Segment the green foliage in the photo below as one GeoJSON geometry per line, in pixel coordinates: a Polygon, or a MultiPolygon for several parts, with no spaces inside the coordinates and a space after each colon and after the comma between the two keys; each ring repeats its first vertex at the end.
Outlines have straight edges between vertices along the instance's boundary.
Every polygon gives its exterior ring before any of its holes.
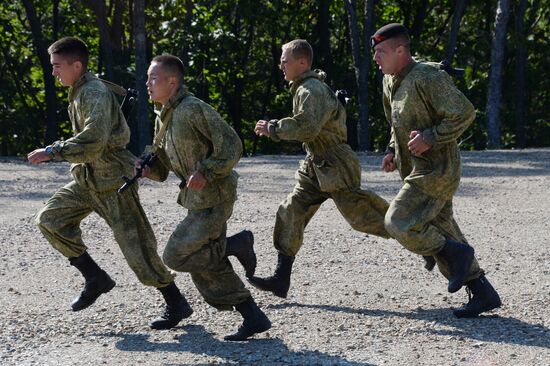
{"type": "MultiPolygon", "coordinates": [[[[269,1],[237,0],[227,1],[200,0],[148,0],[146,10],[146,24],[150,58],[157,54],[170,53],[179,56],[187,66],[185,82],[196,95],[212,104],[241,135],[247,153],[294,153],[302,149],[298,143],[274,143],[254,135],[253,128],[258,119],[280,118],[290,114],[292,106],[288,88],[278,68],[281,45],[295,38],[306,38],[313,44],[316,57],[313,66],[328,72],[330,86],[334,89],[346,88],[353,99],[347,108],[351,127],[358,119],[357,92],[349,39],[349,25],[343,2],[339,0],[328,1],[328,45],[322,35],[321,1],[293,0],[269,1]]],[[[0,60],[0,155],[24,154],[35,147],[43,145],[46,125],[44,78],[24,8],[20,1],[0,5],[0,42],[2,49],[0,60]]],[[[550,127],[548,102],[550,98],[550,61],[548,57],[550,34],[550,2],[546,0],[531,0],[526,14],[527,40],[516,37],[512,24],[515,13],[511,13],[505,68],[502,113],[502,136],[504,147],[516,146],[516,125],[523,122],[528,146],[550,146],[550,127]],[[528,62],[525,95],[526,109],[523,121],[515,121],[515,49],[518,42],[526,42],[528,62]]],[[[475,2],[469,1],[461,24],[454,64],[466,68],[465,78],[456,80],[458,86],[479,110],[474,124],[464,135],[461,147],[467,149],[482,149],[486,147],[485,114],[492,31],[494,24],[496,2],[475,2]]],[[[76,35],[88,42],[91,52],[90,68],[102,76],[107,75],[107,63],[101,52],[103,48],[96,15],[83,1],[59,0],[58,21],[54,22],[52,1],[34,0],[47,47],[57,36],[76,35]]],[[[111,40],[115,46],[112,80],[128,87],[135,84],[135,63],[133,31],[133,11],[127,7],[133,2],[116,2],[112,0],[103,0],[109,12],[105,21],[112,27],[111,40]],[[119,34],[115,32],[117,21],[114,8],[116,3],[123,4],[119,34]]],[[[442,60],[450,29],[453,0],[429,0],[417,37],[412,38],[412,50],[418,58],[435,61],[442,60]]],[[[388,138],[388,127],[381,104],[381,76],[372,64],[369,83],[369,107],[371,140],[374,150],[384,151],[388,138]]],[[[396,21],[412,27],[420,13],[421,1],[397,1],[377,0],[375,10],[375,28],[387,23],[396,21]]],[[[57,101],[58,133],[62,139],[72,134],[66,111],[67,89],[56,85],[57,101]]],[[[357,12],[362,24],[363,1],[357,1],[357,12]]]]}

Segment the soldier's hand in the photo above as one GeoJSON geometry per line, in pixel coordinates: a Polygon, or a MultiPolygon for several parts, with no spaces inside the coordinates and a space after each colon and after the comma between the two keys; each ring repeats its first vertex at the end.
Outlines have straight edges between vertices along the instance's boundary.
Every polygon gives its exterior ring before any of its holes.
{"type": "Polygon", "coordinates": [[[27,160],[28,158],[29,163],[36,165],[52,159],[51,155],[46,152],[45,148],[40,148],[34,150],[27,155],[27,160]]]}
{"type": "Polygon", "coordinates": [[[190,189],[199,190],[199,191],[203,189],[206,185],[207,184],[207,180],[205,176],[199,171],[195,171],[187,180],[186,186],[190,189]]]}
{"type": "Polygon", "coordinates": [[[262,135],[265,136],[269,137],[268,122],[269,121],[262,120],[257,121],[257,122],[254,130],[257,135],[262,136],[262,135]]]}
{"type": "Polygon", "coordinates": [[[141,174],[141,178],[148,178],[151,174],[151,168],[147,165],[143,165],[143,160],[139,159],[135,161],[134,168],[134,177],[137,173],[138,169],[142,169],[141,174]]]}
{"type": "Polygon", "coordinates": [[[427,144],[423,139],[421,131],[415,130],[411,132],[409,136],[410,140],[408,143],[408,148],[412,155],[419,156],[423,153],[431,148],[431,145],[427,144]]]}
{"type": "Polygon", "coordinates": [[[394,154],[390,153],[389,153],[385,155],[382,161],[382,169],[386,172],[391,172],[395,170],[396,169],[396,165],[394,161],[394,154]]]}

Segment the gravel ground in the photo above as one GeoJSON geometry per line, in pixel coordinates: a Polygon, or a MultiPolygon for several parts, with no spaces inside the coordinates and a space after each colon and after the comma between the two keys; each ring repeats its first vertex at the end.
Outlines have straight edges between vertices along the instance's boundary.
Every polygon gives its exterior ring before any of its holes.
{"type": "MultiPolygon", "coordinates": [[[[126,264],[105,223],[94,214],[82,223],[83,235],[92,255],[117,282],[116,288],[88,309],[77,313],[69,311],[69,304],[81,289],[82,279],[63,257],[50,247],[33,223],[35,214],[56,189],[69,181],[67,163],[50,163],[34,167],[17,158],[0,160],[0,365],[203,365],[210,364],[287,365],[550,365],[550,222],[550,149],[515,151],[463,152],[463,180],[454,202],[457,220],[475,249],[479,260],[504,302],[503,308],[478,319],[456,320],[450,311],[468,299],[464,290],[452,295],[446,292],[446,280],[438,273],[424,271],[420,257],[407,252],[395,241],[376,238],[351,230],[331,201],[325,203],[306,230],[304,245],[296,260],[291,289],[286,301],[252,289],[255,298],[273,322],[273,329],[248,342],[240,343],[223,342],[223,335],[232,332],[241,322],[237,312],[218,312],[204,303],[186,274],[178,274],[177,282],[194,308],[195,314],[171,331],[151,331],[147,323],[162,311],[163,303],[157,290],[141,286],[126,264]]],[[[271,237],[277,205],[292,190],[294,171],[301,156],[262,156],[242,159],[238,167],[240,175],[239,198],[229,225],[229,235],[246,228],[254,231],[258,256],[258,276],[272,273],[276,259],[271,237]]],[[[167,183],[145,182],[140,189],[143,205],[155,230],[161,252],[168,237],[186,212],[176,204],[177,181],[172,175],[167,183]]],[[[400,183],[397,174],[383,174],[379,168],[381,156],[360,155],[363,168],[363,184],[390,200],[399,191],[400,183]]],[[[243,269],[236,262],[235,269],[244,277],[243,269]]]]}

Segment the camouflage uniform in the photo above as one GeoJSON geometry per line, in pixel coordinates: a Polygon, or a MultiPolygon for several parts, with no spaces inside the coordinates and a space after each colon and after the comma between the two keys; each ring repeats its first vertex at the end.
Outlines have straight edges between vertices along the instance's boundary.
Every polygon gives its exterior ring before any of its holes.
{"type": "MultiPolygon", "coordinates": [[[[385,75],[383,85],[383,100],[386,117],[391,125],[391,138],[388,149],[395,152],[394,161],[405,184],[391,204],[385,218],[386,227],[389,233],[406,248],[415,253],[426,256],[435,255],[441,273],[449,278],[448,264],[436,255],[445,244],[445,238],[468,243],[453,217],[452,198],[458,187],[461,173],[460,152],[456,140],[472,122],[475,117],[474,107],[456,87],[448,74],[433,64],[413,62],[397,75],[385,75]],[[421,130],[425,141],[433,146],[420,156],[413,156],[408,149],[409,133],[414,130],[421,130]]],[[[483,272],[474,258],[470,271],[469,280],[479,277],[483,272]]]]}
{"type": "Polygon", "coordinates": [[[331,198],[348,223],[356,230],[386,238],[390,237],[384,226],[384,217],[388,207],[388,203],[370,190],[360,189],[361,177],[361,169],[357,156],[346,142],[346,114],[344,108],[330,88],[323,82],[327,74],[319,70],[305,72],[291,83],[290,90],[293,96],[293,116],[269,122],[270,137],[275,141],[284,140],[298,140],[303,142],[307,154],[294,176],[297,182],[292,193],[279,205],[274,231],[274,244],[277,250],[284,255],[294,257],[298,252],[303,242],[303,235],[305,227],[324,201],[331,198]]]}
{"type": "Polygon", "coordinates": [[[53,247],[69,258],[78,257],[87,250],[81,237],[80,222],[92,212],[99,214],[110,226],[128,264],[143,284],[162,288],[173,281],[173,276],[163,264],[157,253],[157,243],[153,232],[139,201],[137,186],[132,187],[122,196],[115,191],[123,184],[122,175],[131,175],[135,158],[125,147],[129,140],[130,132],[115,96],[104,84],[91,73],[85,73],[71,89],[69,95],[69,114],[75,135],[66,141],[57,141],[52,146],[55,157],[72,163],[71,172],[74,180],[56,192],[37,215],[36,222],[41,231],[53,247]]]}
{"type": "Polygon", "coordinates": [[[161,181],[166,179],[170,170],[182,181],[178,203],[188,209],[188,215],[177,227],[169,239],[163,257],[164,262],[172,269],[183,272],[189,272],[200,293],[209,304],[221,310],[232,310],[233,306],[241,303],[251,296],[249,292],[234,271],[229,260],[225,257],[227,221],[231,216],[235,200],[238,175],[233,169],[242,155],[241,141],[236,133],[211,106],[195,97],[184,86],[169,101],[164,107],[156,105],[156,115],[155,132],[157,138],[165,123],[165,133],[160,147],[154,148],[158,158],[153,165],[150,178],[161,181]],[[186,179],[197,169],[207,178],[207,185],[201,190],[188,189],[185,185],[186,179]]]}

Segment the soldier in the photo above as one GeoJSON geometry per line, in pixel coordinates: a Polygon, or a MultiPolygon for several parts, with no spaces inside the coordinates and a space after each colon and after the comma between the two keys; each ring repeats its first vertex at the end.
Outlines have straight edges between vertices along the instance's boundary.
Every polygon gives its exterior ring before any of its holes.
{"type": "Polygon", "coordinates": [[[441,273],[448,279],[448,291],[452,293],[457,291],[465,284],[473,296],[463,308],[453,311],[457,317],[475,317],[482,313],[499,307],[501,303],[499,296],[486,278],[474,256],[474,250],[467,242],[453,217],[452,198],[458,187],[461,173],[460,154],[457,139],[475,118],[475,110],[471,103],[455,86],[447,72],[441,70],[438,64],[417,62],[411,57],[409,36],[405,26],[393,23],[380,28],[372,37],[372,46],[374,50],[374,59],[384,74],[383,91],[383,104],[387,120],[391,125],[391,138],[387,152],[382,162],[382,168],[387,172],[398,170],[405,184],[391,204],[385,217],[386,230],[409,251],[425,256],[434,256],[441,273]]]}
{"type": "Polygon", "coordinates": [[[54,158],[71,162],[73,180],[55,193],[36,217],[36,224],[51,245],[69,259],[70,264],[76,267],[85,278],[84,290],[71,306],[73,311],[80,311],[92,305],[100,295],[109,292],[116,284],[107,273],[99,267],[89,254],[81,236],[80,222],[94,211],[108,223],[128,264],[143,284],[158,288],[167,303],[164,314],[149,325],[154,329],[167,329],[176,326],[182,319],[190,316],[193,311],[173,281],[174,276],[163,264],[158,254],[155,236],[140,203],[136,185],[120,196],[116,189],[123,183],[122,176],[131,174],[135,158],[125,147],[129,141],[130,131],[115,96],[104,83],[87,70],[89,54],[86,44],[78,38],[67,37],[54,42],[48,49],[54,74],[63,86],[70,87],[69,98],[69,115],[73,128],[74,136],[64,141],[57,141],[45,148],[36,149],[27,155],[30,164],[39,164],[54,158]]]}
{"type": "Polygon", "coordinates": [[[183,84],[184,67],[180,59],[170,54],[154,57],[148,70],[147,87],[151,98],[155,103],[156,118],[154,144],[145,151],[157,157],[150,166],[143,166],[143,160],[136,161],[136,168],[143,169],[143,176],[160,181],[165,181],[171,169],[181,181],[178,203],[188,209],[188,214],[172,234],[163,253],[163,259],[168,266],[177,271],[190,273],[194,283],[207,303],[219,310],[237,310],[245,320],[236,333],[226,336],[225,340],[242,341],[255,334],[269,330],[271,322],[256,304],[251,295],[233,269],[226,256],[233,255],[242,263],[248,276],[253,276],[257,260],[253,251],[253,236],[248,230],[226,239],[227,221],[231,216],[235,200],[238,175],[233,169],[241,157],[242,145],[237,134],[210,105],[193,96],[183,84]]]}
{"type": "Polygon", "coordinates": [[[294,189],[280,205],[276,217],[273,242],[278,254],[278,261],[274,275],[266,278],[252,277],[248,280],[259,289],[272,292],[276,296],[286,298],[289,289],[292,266],[295,258],[303,242],[303,236],[305,227],[324,201],[328,199],[333,199],[339,211],[350,225],[356,230],[386,238],[390,238],[384,226],[384,217],[388,207],[388,203],[370,190],[360,189],[361,177],[361,169],[357,156],[346,142],[346,112],[333,91],[324,82],[326,74],[320,70],[311,71],[313,52],[307,40],[296,39],[282,46],[281,66],[285,79],[290,82],[290,91],[293,96],[293,116],[271,121],[259,120],[255,127],[256,134],[270,137],[273,141],[288,140],[301,140],[307,153],[295,175],[297,181],[294,189]]]}

